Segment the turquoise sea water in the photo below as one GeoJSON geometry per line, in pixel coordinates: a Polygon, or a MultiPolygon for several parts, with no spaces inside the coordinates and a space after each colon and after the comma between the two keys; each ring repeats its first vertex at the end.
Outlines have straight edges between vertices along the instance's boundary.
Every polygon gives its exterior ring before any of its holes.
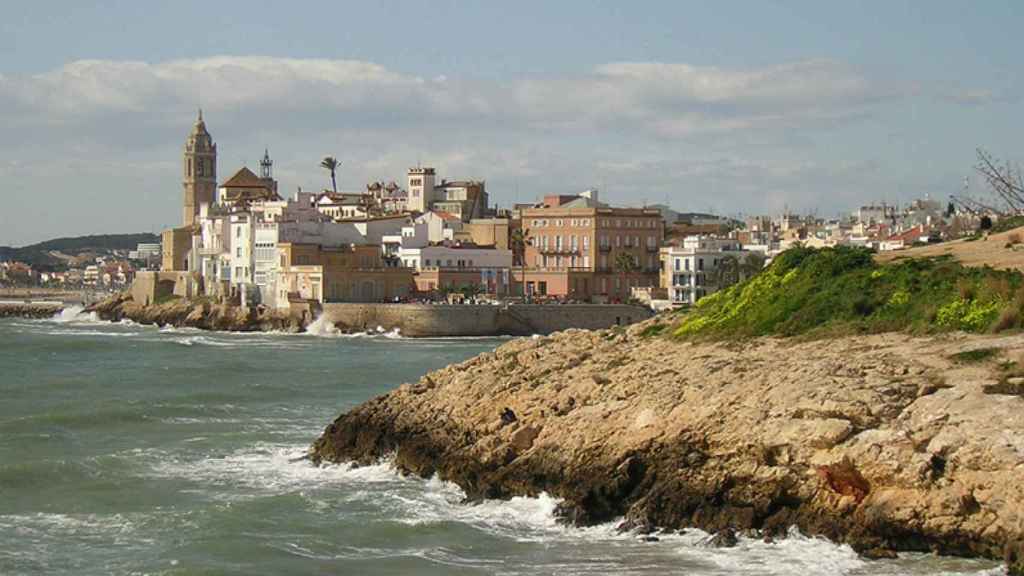
{"type": "Polygon", "coordinates": [[[496,339],[409,340],[387,335],[371,337],[212,333],[97,322],[81,314],[48,320],[0,319],[0,575],[55,574],[764,574],[796,575],[999,574],[1003,570],[993,563],[919,556],[884,562],[864,562],[847,548],[797,535],[774,544],[744,539],[738,548],[717,551],[700,545],[706,535],[693,531],[646,543],[609,525],[585,529],[562,528],[553,520],[554,499],[547,497],[466,505],[458,488],[440,481],[400,478],[385,464],[351,470],[345,466],[314,467],[300,458],[325,425],[340,412],[426,372],[499,345],[496,339]]]}

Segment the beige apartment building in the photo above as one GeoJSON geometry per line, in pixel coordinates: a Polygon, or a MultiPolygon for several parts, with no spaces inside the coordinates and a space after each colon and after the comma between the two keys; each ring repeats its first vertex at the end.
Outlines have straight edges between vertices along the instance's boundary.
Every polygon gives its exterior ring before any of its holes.
{"type": "Polygon", "coordinates": [[[664,233],[663,221],[658,210],[637,208],[618,208],[595,206],[573,207],[575,197],[548,196],[542,206],[522,210],[522,227],[527,241],[523,260],[514,270],[515,284],[522,284],[527,295],[589,300],[624,301],[629,298],[630,288],[658,286],[659,282],[660,261],[659,252],[664,233]],[[626,259],[619,255],[626,255],[631,262],[629,267],[622,266],[626,259]]]}
{"type": "Polygon", "coordinates": [[[376,245],[350,245],[333,248],[326,248],[316,244],[281,243],[277,246],[280,260],[279,267],[276,300],[278,308],[288,308],[291,303],[358,302],[383,302],[408,296],[414,286],[412,269],[387,267],[382,259],[380,247],[376,245]]]}

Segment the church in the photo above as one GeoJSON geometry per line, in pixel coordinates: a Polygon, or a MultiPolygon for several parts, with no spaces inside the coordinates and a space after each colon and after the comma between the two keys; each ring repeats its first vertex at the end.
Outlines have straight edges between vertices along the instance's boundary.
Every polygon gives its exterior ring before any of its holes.
{"type": "Polygon", "coordinates": [[[273,163],[267,149],[259,164],[259,176],[244,166],[219,186],[217,182],[217,146],[207,128],[200,109],[197,119],[186,139],[183,154],[183,225],[179,228],[165,230],[162,235],[162,269],[166,271],[187,271],[195,268],[189,260],[193,245],[192,237],[199,233],[199,221],[201,213],[209,213],[219,208],[230,210],[234,208],[243,208],[254,202],[280,200],[277,183],[272,174],[273,163]]]}

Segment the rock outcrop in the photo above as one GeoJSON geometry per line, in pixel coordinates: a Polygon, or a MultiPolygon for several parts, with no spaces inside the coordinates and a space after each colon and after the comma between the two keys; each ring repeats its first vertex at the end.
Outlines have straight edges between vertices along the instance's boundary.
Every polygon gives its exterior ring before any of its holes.
{"type": "Polygon", "coordinates": [[[177,298],[158,304],[144,305],[134,302],[130,295],[122,293],[88,307],[85,311],[94,312],[103,320],[116,321],[129,319],[140,324],[196,328],[210,330],[245,332],[266,331],[300,332],[303,328],[302,319],[286,312],[281,312],[268,308],[244,308],[227,304],[219,304],[204,300],[189,300],[177,298]]]}
{"type": "Polygon", "coordinates": [[[58,313],[64,308],[63,304],[56,302],[54,303],[0,303],[0,317],[11,317],[32,318],[36,319],[45,318],[49,318],[58,313]]]}
{"type": "Polygon", "coordinates": [[[778,538],[791,526],[849,544],[867,556],[884,557],[901,550],[1007,559],[1011,570],[1024,570],[1024,399],[1017,393],[1018,361],[1024,363],[1024,336],[991,337],[959,335],[925,338],[888,334],[805,342],[763,338],[739,343],[690,343],[649,336],[653,320],[622,330],[561,332],[550,337],[514,340],[494,351],[429,374],[343,414],[328,427],[312,448],[313,461],[369,463],[389,457],[401,471],[424,476],[436,475],[459,484],[470,499],[499,498],[548,492],[563,499],[559,512],[566,521],[588,525],[623,517],[623,529],[696,527],[723,535],[713,543],[727,546],[732,531],[778,538]],[[968,363],[955,353],[983,347],[999,349],[968,363]]]}

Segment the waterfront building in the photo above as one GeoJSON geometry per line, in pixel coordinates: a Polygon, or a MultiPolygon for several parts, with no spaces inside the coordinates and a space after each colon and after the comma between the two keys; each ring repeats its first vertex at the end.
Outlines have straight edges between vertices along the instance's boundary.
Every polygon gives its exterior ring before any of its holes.
{"type": "Polygon", "coordinates": [[[287,308],[295,304],[320,304],[332,302],[384,302],[407,297],[414,287],[412,269],[387,266],[382,257],[380,247],[375,245],[348,245],[329,248],[314,244],[281,243],[278,247],[279,264],[275,303],[277,308],[287,308]]]}
{"type": "Polygon", "coordinates": [[[762,262],[762,258],[744,249],[735,239],[700,236],[691,236],[684,239],[682,245],[661,248],[662,273],[661,278],[661,286],[667,290],[669,300],[674,305],[692,305],[703,297],[744,279],[753,273],[750,264],[754,262],[762,262]]]}
{"type": "Polygon", "coordinates": [[[664,234],[662,215],[658,210],[639,208],[616,208],[603,206],[598,202],[597,191],[589,191],[583,196],[547,196],[539,206],[522,210],[522,228],[527,241],[521,268],[514,271],[517,283],[522,283],[526,295],[605,301],[624,301],[629,299],[631,287],[657,286],[659,269],[658,254],[664,234]]]}

